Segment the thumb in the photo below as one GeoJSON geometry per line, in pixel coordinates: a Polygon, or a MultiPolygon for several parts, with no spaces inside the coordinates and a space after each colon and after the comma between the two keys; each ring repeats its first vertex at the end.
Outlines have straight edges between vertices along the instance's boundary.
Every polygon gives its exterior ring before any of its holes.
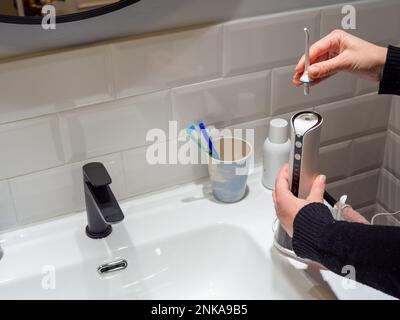
{"type": "Polygon", "coordinates": [[[312,202],[323,202],[323,198],[325,190],[326,176],[324,175],[319,175],[314,181],[309,195],[306,199],[312,202]]]}
{"type": "Polygon", "coordinates": [[[309,75],[311,79],[316,79],[325,78],[330,76],[344,69],[345,69],[345,63],[343,58],[340,55],[336,57],[322,62],[316,63],[310,66],[308,70],[309,71],[309,75]]]}

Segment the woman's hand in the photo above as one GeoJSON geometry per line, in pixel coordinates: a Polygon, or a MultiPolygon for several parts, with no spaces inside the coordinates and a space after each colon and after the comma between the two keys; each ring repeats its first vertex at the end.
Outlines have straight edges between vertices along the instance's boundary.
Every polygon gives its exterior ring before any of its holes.
{"type": "MultiPolygon", "coordinates": [[[[345,71],[353,73],[366,80],[380,81],[381,79],[387,55],[387,48],[380,47],[356,37],[341,30],[336,30],[331,33],[310,47],[310,66],[308,70],[310,78],[314,80],[313,85],[317,84],[322,81],[330,77],[340,71],[345,71]]],[[[304,71],[305,65],[305,57],[303,56],[296,67],[293,82],[294,86],[302,86],[300,79],[304,71]]]]}
{"type": "Polygon", "coordinates": [[[289,178],[288,165],[286,164],[281,170],[276,178],[275,189],[273,193],[273,199],[275,206],[276,212],[282,226],[291,238],[293,235],[293,222],[298,212],[306,205],[313,202],[319,202],[323,203],[323,198],[325,187],[326,178],[323,174],[317,177],[312,186],[309,196],[305,200],[295,197],[289,189],[289,178]]]}
{"type": "Polygon", "coordinates": [[[342,210],[341,215],[347,222],[355,223],[370,224],[369,221],[358,212],[356,211],[351,207],[347,207],[342,210]]]}

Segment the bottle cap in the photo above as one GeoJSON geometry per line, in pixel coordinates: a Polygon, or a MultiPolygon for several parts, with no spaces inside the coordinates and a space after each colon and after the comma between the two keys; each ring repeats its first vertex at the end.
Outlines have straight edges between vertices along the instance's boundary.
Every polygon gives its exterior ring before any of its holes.
{"type": "Polygon", "coordinates": [[[288,131],[287,129],[288,123],[285,119],[277,118],[276,119],[272,119],[270,122],[269,133],[269,137],[268,137],[271,143],[281,144],[286,142],[288,139],[288,131]]]}

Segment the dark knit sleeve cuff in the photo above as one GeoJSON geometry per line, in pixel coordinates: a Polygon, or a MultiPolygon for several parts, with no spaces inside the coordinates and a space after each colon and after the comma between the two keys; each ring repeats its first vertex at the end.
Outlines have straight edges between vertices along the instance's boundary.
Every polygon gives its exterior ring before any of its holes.
{"type": "Polygon", "coordinates": [[[293,248],[297,256],[315,261],[316,262],[320,262],[321,255],[319,246],[323,232],[324,227],[331,224],[335,221],[328,207],[321,203],[311,203],[301,209],[295,218],[293,226],[294,230],[292,242],[293,248]]]}
{"type": "Polygon", "coordinates": [[[393,46],[389,46],[388,49],[387,59],[384,68],[382,78],[379,89],[379,94],[389,94],[400,95],[400,48],[398,48],[393,46]]]}

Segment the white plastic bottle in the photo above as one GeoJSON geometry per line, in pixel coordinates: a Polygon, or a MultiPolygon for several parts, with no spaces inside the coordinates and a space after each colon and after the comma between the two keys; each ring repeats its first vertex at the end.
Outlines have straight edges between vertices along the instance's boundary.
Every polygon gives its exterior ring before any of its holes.
{"type": "Polygon", "coordinates": [[[277,118],[270,121],[269,134],[267,138],[264,143],[263,150],[263,173],[262,182],[265,187],[273,191],[275,187],[275,181],[276,177],[283,165],[289,161],[290,145],[291,147],[290,141],[288,137],[288,122],[283,119],[277,118]]]}

